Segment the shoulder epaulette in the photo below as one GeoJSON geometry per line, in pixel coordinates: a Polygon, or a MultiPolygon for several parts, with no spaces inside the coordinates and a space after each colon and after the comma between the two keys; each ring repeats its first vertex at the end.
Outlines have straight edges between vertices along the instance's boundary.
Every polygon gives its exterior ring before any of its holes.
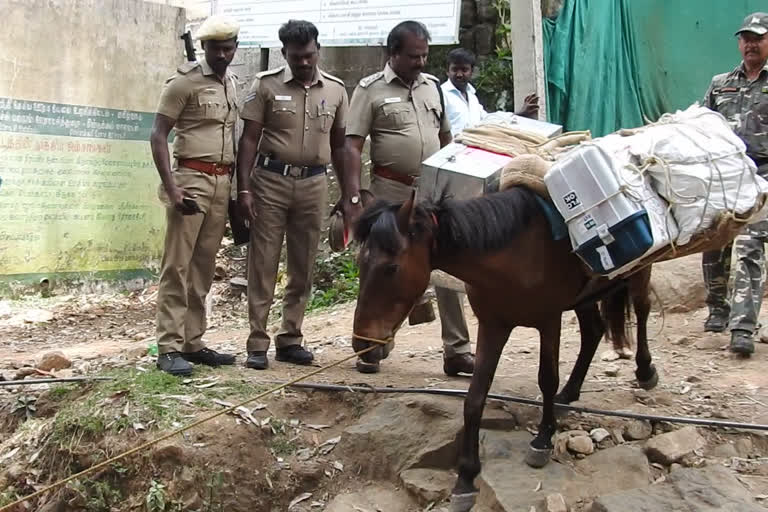
{"type": "Polygon", "coordinates": [[[285,66],[280,66],[280,67],[269,70],[263,71],[259,73],[256,74],[256,78],[262,79],[263,77],[275,75],[281,72],[285,69],[285,66]]]}
{"type": "Polygon", "coordinates": [[[422,75],[428,79],[433,81],[437,83],[438,85],[440,84],[440,80],[436,76],[426,73],[422,73],[422,75]]]}
{"type": "Polygon", "coordinates": [[[343,86],[345,85],[343,81],[339,78],[332,75],[320,69],[320,73],[323,77],[335,82],[338,83],[343,86]]]}
{"type": "Polygon", "coordinates": [[[178,72],[185,75],[191,71],[192,70],[200,66],[200,63],[196,61],[189,61],[179,66],[177,69],[178,72]]]}
{"type": "Polygon", "coordinates": [[[362,78],[359,82],[359,87],[366,88],[377,80],[381,79],[384,75],[383,70],[373,74],[369,76],[362,78]]]}

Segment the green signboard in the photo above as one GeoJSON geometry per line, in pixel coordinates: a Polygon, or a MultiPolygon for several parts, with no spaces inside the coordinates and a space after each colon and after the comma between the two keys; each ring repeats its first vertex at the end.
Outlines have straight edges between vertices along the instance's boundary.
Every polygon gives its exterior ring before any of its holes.
{"type": "Polygon", "coordinates": [[[24,275],[46,275],[64,273],[108,273],[143,270],[156,266],[161,255],[164,226],[163,208],[157,196],[158,182],[148,141],[153,117],[150,113],[0,98],[0,276],[22,279],[24,275]]]}

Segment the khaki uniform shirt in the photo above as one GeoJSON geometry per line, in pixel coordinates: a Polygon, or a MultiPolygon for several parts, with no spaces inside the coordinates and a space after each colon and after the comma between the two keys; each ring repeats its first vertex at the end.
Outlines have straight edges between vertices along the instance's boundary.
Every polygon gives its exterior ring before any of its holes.
{"type": "Polygon", "coordinates": [[[345,134],[363,137],[371,135],[371,158],[374,166],[386,167],[395,172],[415,176],[420,174],[422,162],[440,149],[439,133],[450,132],[450,121],[444,116],[439,91],[439,80],[434,76],[422,73],[409,88],[387,64],[383,71],[362,79],[354,91],[350,106],[350,120],[345,134]]]}
{"type": "Polygon", "coordinates": [[[330,135],[331,129],[345,129],[348,106],[348,97],[342,80],[318,69],[309,88],[294,79],[288,65],[257,74],[246,98],[241,114],[242,119],[258,122],[264,126],[258,152],[285,163],[298,166],[309,166],[328,165],[331,160],[330,135]]]}
{"type": "Polygon", "coordinates": [[[223,82],[205,61],[185,63],[177,69],[177,73],[167,80],[159,101],[157,112],[175,120],[175,135],[173,145],[174,159],[191,159],[226,164],[231,164],[235,162],[233,133],[237,117],[237,104],[235,76],[228,71],[223,82]]]}
{"type": "Polygon", "coordinates": [[[721,74],[714,77],[703,101],[703,105],[723,115],[731,125],[735,132],[745,143],[747,147],[747,154],[753,159],[765,161],[768,157],[768,64],[761,72],[758,78],[752,82],[748,81],[742,64],[729,73],[721,74]]]}

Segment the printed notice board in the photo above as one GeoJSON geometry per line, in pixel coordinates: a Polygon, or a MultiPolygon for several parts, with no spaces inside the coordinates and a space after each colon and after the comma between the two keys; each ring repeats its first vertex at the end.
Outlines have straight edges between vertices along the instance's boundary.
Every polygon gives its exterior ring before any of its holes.
{"type": "Polygon", "coordinates": [[[81,272],[118,272],[156,268],[161,255],[164,230],[164,211],[157,194],[159,180],[153,164],[148,140],[153,117],[152,113],[0,98],[0,276],[81,272]]]}
{"type": "Polygon", "coordinates": [[[238,20],[241,26],[239,38],[242,46],[282,47],[277,35],[281,25],[291,19],[300,19],[310,21],[318,27],[320,44],[324,46],[363,46],[384,44],[388,33],[397,23],[407,20],[418,20],[426,25],[432,38],[432,44],[453,44],[458,42],[460,0],[419,0],[414,2],[406,0],[219,0],[213,4],[217,14],[226,14],[238,20]]]}

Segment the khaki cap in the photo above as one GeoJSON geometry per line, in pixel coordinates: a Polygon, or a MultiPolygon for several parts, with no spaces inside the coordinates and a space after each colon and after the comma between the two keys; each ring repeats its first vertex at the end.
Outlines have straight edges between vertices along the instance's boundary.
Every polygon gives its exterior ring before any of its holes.
{"type": "Polygon", "coordinates": [[[198,29],[195,38],[201,41],[214,40],[220,40],[218,41],[233,39],[237,37],[240,29],[238,22],[230,17],[222,15],[214,15],[207,18],[198,29]]]}

